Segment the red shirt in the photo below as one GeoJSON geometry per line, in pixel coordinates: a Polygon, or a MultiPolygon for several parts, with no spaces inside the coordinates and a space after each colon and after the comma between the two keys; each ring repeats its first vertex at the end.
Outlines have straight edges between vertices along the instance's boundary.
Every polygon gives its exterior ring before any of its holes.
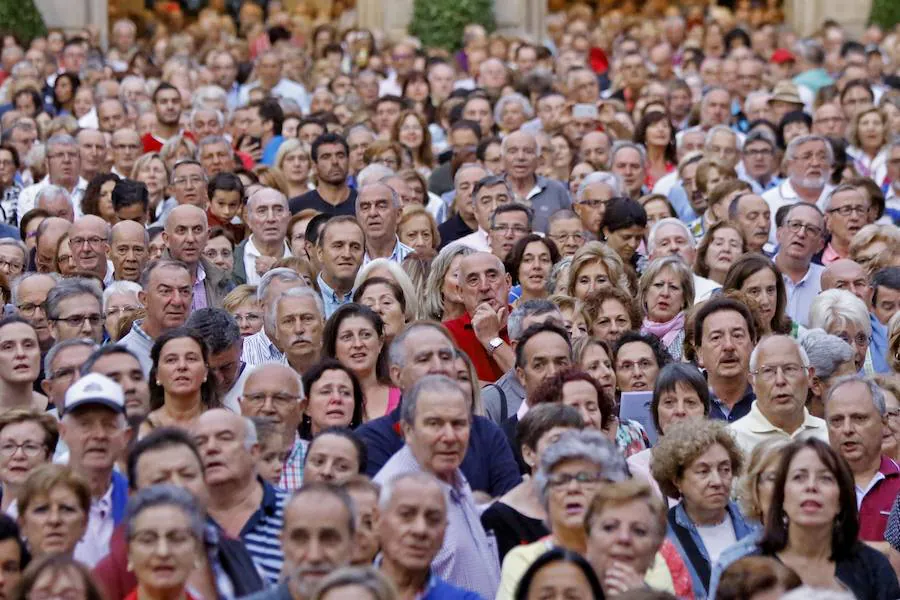
{"type": "MultiPolygon", "coordinates": [[[[471,322],[471,316],[467,313],[461,317],[443,323],[448,329],[459,348],[468,355],[475,367],[479,380],[487,382],[494,382],[502,376],[504,372],[487,352],[475,335],[471,322]]],[[[509,344],[508,332],[505,327],[499,332],[499,337],[509,344]]]]}
{"type": "MultiPolygon", "coordinates": [[[[165,142],[155,137],[152,133],[148,132],[141,139],[144,151],[144,153],[156,153],[160,152],[165,142]]],[[[197,141],[191,132],[183,131],[184,136],[188,138],[196,144],[197,141]]]]}
{"type": "Polygon", "coordinates": [[[879,471],[884,477],[877,482],[864,496],[859,508],[859,539],[863,541],[883,542],[889,515],[895,500],[900,492],[900,466],[890,458],[882,456],[879,471]]]}

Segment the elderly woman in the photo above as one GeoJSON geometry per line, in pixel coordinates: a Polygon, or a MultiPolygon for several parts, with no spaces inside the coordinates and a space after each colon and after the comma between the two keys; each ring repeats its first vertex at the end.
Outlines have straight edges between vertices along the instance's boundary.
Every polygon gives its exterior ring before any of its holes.
{"type": "MultiPolygon", "coordinates": [[[[706,380],[695,366],[684,363],[671,363],[661,369],[656,380],[650,407],[651,415],[658,439],[662,438],[671,425],[690,419],[702,419],[708,417],[710,408],[710,396],[706,380]]],[[[651,472],[652,450],[649,448],[628,457],[627,462],[633,475],[642,476],[647,480],[657,493],[662,494],[651,472]]]]}
{"type": "Polygon", "coordinates": [[[569,269],[568,282],[568,289],[569,295],[581,300],[596,289],[607,286],[617,287],[627,291],[631,290],[625,271],[625,266],[619,255],[604,243],[595,241],[584,244],[575,254],[569,269]]]}
{"type": "Polygon", "coordinates": [[[440,236],[437,223],[432,215],[423,206],[415,205],[409,205],[403,209],[397,224],[397,233],[401,243],[405,244],[423,256],[433,256],[437,251],[440,245],[440,236]]]}
{"type": "Polygon", "coordinates": [[[883,357],[872,355],[869,347],[872,340],[872,326],[865,303],[849,291],[832,289],[818,295],[811,305],[809,313],[809,327],[822,329],[827,333],[837,336],[852,346],[856,352],[857,358],[856,365],[858,369],[865,369],[866,373],[883,372],[888,370],[883,357]]]}
{"type": "Polygon", "coordinates": [[[27,540],[29,550],[33,558],[39,558],[49,554],[61,554],[72,556],[76,546],[86,532],[91,504],[91,492],[86,480],[66,466],[50,463],[38,467],[31,472],[19,491],[17,498],[19,515],[18,520],[23,537],[27,540]],[[48,514],[56,516],[48,519],[48,514]]]}
{"type": "Polygon", "coordinates": [[[900,380],[894,375],[877,375],[875,380],[884,393],[885,401],[885,424],[882,442],[882,454],[896,461],[900,458],[900,380]]]}
{"type": "Polygon", "coordinates": [[[693,266],[694,272],[698,275],[712,280],[722,285],[730,268],[740,256],[746,253],[747,247],[742,231],[737,224],[726,221],[721,221],[710,226],[697,248],[696,258],[693,266]]]}
{"type": "Polygon", "coordinates": [[[561,294],[554,294],[547,299],[558,307],[563,318],[563,325],[570,337],[573,343],[588,335],[588,317],[582,302],[570,296],[561,294]]]}
{"type": "Polygon", "coordinates": [[[534,112],[530,103],[526,97],[518,93],[513,93],[502,96],[497,102],[494,109],[494,120],[498,125],[503,136],[516,131],[527,121],[531,120],[534,116],[534,112]]]}
{"type": "Polygon", "coordinates": [[[737,505],[729,499],[733,478],[740,473],[744,457],[724,422],[692,419],[671,425],[653,450],[651,470],[664,495],[682,501],[669,510],[668,538],[676,547],[690,570],[695,594],[699,597],[705,597],[709,588],[711,568],[724,549],[752,533],[752,527],[745,519],[737,505]]]}
{"type": "Polygon", "coordinates": [[[535,480],[550,529],[550,535],[536,542],[512,549],[503,560],[500,585],[496,598],[500,600],[509,600],[513,598],[516,587],[528,567],[542,554],[551,548],[558,547],[584,554],[587,548],[587,537],[584,527],[584,518],[594,493],[602,486],[617,481],[623,481],[628,478],[627,468],[623,458],[603,434],[595,431],[569,432],[561,433],[558,440],[545,450],[535,480]]]}
{"type": "Polygon", "coordinates": [[[301,195],[311,190],[310,176],[312,163],[310,146],[296,138],[285,140],[279,147],[275,157],[274,166],[284,174],[288,189],[287,198],[293,198],[301,195]]]}
{"type": "Polygon", "coordinates": [[[56,418],[46,413],[39,413],[21,409],[12,409],[0,415],[0,510],[14,518],[18,517],[17,498],[29,473],[42,464],[49,462],[54,455],[59,437],[56,418]]]}
{"type": "Polygon", "coordinates": [[[336,360],[326,358],[309,369],[303,376],[303,383],[306,400],[303,417],[299,433],[302,439],[309,440],[323,430],[333,427],[348,427],[353,430],[363,422],[365,409],[362,388],[354,372],[348,367],[336,360]]]}
{"type": "Polygon", "coordinates": [[[382,277],[369,277],[357,287],[353,297],[354,302],[369,307],[384,321],[384,335],[390,340],[402,330],[409,321],[415,319],[415,312],[410,313],[410,305],[415,297],[406,294],[400,285],[396,284],[394,280],[382,277]]]}
{"type": "Polygon", "coordinates": [[[849,343],[838,337],[827,333],[821,329],[815,329],[807,332],[800,342],[802,347],[806,352],[810,362],[810,367],[814,368],[814,376],[811,378],[807,401],[807,407],[811,415],[824,419],[824,397],[832,382],[839,377],[855,373],[859,370],[857,352],[849,343]]]}
{"type": "Polygon", "coordinates": [[[172,485],[154,485],[138,491],[128,502],[125,524],[128,543],[129,570],[133,571],[137,580],[137,588],[130,593],[125,600],[161,600],[182,599],[190,600],[194,597],[187,589],[188,578],[206,551],[204,544],[205,518],[195,499],[188,490],[172,485]]]}
{"type": "MultiPolygon", "coordinates": [[[[415,292],[415,287],[410,278],[399,264],[384,258],[379,258],[371,261],[358,271],[354,284],[354,301],[360,302],[362,295],[360,289],[365,288],[368,280],[374,278],[385,279],[394,284],[399,289],[399,295],[395,293],[395,299],[403,305],[402,312],[405,323],[415,319],[419,308],[419,302],[415,292]]],[[[377,306],[372,306],[382,317],[388,325],[387,317],[380,312],[377,306]]]]}
{"type": "Polygon", "coordinates": [[[105,288],[102,296],[103,306],[104,325],[111,342],[117,342],[120,338],[121,322],[133,318],[138,310],[144,308],[139,299],[139,295],[142,291],[141,286],[135,282],[127,281],[115,281],[105,288]]]}
{"type": "Polygon", "coordinates": [[[896,259],[895,249],[900,246],[900,232],[896,226],[881,224],[869,224],[860,229],[853,237],[850,244],[850,259],[862,266],[871,276],[875,270],[875,266],[892,256],[896,259]]]}
{"type": "Polygon", "coordinates": [[[738,258],[729,269],[723,283],[723,292],[734,290],[744,293],[757,304],[760,320],[763,326],[763,333],[791,334],[793,338],[797,336],[798,328],[786,314],[787,294],[781,272],[771,259],[762,254],[750,253],[738,258]]]}
{"type": "Polygon", "coordinates": [[[693,274],[678,256],[665,256],[654,260],[647,267],[640,279],[638,301],[644,312],[644,319],[641,329],[642,333],[655,335],[660,341],[675,361],[681,360],[684,335],[685,311],[694,304],[694,295],[693,274]]]}
{"type": "Polygon", "coordinates": [[[620,335],[628,331],[640,329],[642,321],[642,314],[634,298],[624,290],[617,287],[603,287],[591,293],[585,300],[585,310],[588,314],[589,330],[592,336],[605,342],[610,345],[614,344],[620,335]]]}

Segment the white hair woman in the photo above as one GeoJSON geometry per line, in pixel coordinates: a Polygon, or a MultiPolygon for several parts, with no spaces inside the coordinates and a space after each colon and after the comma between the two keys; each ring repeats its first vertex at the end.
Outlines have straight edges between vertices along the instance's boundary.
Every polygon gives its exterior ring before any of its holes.
{"type": "Polygon", "coordinates": [[[858,297],[845,290],[832,289],[821,293],[812,303],[809,314],[809,328],[821,328],[827,333],[835,335],[855,348],[857,355],[857,368],[864,368],[868,374],[874,374],[874,369],[869,349],[872,336],[872,328],[867,307],[858,297]]]}

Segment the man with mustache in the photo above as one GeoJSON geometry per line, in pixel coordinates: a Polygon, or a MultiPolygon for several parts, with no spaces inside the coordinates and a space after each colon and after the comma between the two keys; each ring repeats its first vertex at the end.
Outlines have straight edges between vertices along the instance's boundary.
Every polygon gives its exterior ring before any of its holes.
{"type": "Polygon", "coordinates": [[[449,583],[479,594],[485,598],[494,598],[498,587],[500,571],[496,552],[491,545],[480,521],[471,487],[459,468],[468,448],[472,417],[468,408],[469,401],[455,380],[441,375],[429,375],[417,382],[404,396],[401,412],[401,426],[406,443],[382,468],[375,477],[376,484],[387,485],[400,475],[408,473],[427,473],[437,478],[442,489],[454,500],[449,508],[443,543],[430,567],[435,574],[449,583]]]}
{"type": "Polygon", "coordinates": [[[769,241],[771,225],[771,216],[769,206],[762,197],[754,193],[744,193],[735,197],[731,202],[728,209],[729,213],[729,219],[739,225],[746,241],[750,252],[766,253],[765,248],[769,241]]]}
{"type": "Polygon", "coordinates": [[[241,356],[241,361],[250,367],[270,362],[274,362],[284,364],[285,358],[283,353],[276,344],[275,340],[277,331],[270,319],[265,319],[265,315],[270,314],[277,298],[288,289],[296,287],[307,287],[306,282],[292,269],[281,267],[268,271],[261,279],[257,289],[257,300],[261,306],[264,318],[263,328],[254,334],[244,338],[241,356]]]}
{"type": "Polygon", "coordinates": [[[288,365],[301,376],[319,360],[322,343],[322,333],[324,325],[322,300],[312,288],[300,287],[287,290],[277,297],[272,311],[267,311],[264,317],[268,326],[275,330],[275,343],[284,354],[288,365]]]}
{"type": "Polygon", "coordinates": [[[60,436],[69,448],[69,467],[87,481],[91,490],[92,501],[86,533],[75,548],[74,557],[91,568],[108,553],[110,540],[115,526],[124,519],[128,494],[128,485],[125,476],[115,470],[116,461],[125,448],[128,428],[125,415],[124,395],[121,387],[103,375],[92,373],[76,381],[66,392],[64,410],[59,426],[60,436]]]}
{"type": "Polygon", "coordinates": [[[242,540],[257,567],[270,585],[277,584],[281,573],[283,558],[281,537],[287,492],[272,486],[260,478],[256,470],[256,463],[260,450],[255,426],[251,420],[224,409],[213,409],[202,414],[197,420],[192,432],[202,460],[205,482],[209,491],[208,514],[229,537],[242,540]]]}
{"type": "Polygon", "coordinates": [[[397,232],[397,225],[401,209],[400,195],[386,183],[377,182],[364,185],[359,190],[356,202],[356,214],[364,232],[366,248],[363,265],[377,258],[386,258],[399,264],[414,250],[400,241],[397,232]]]}
{"type": "MultiPolygon", "coordinates": [[[[473,215],[478,226],[477,230],[459,239],[459,243],[478,251],[490,252],[489,232],[491,228],[491,219],[496,209],[512,202],[513,194],[508,184],[501,176],[489,175],[475,181],[471,194],[471,202],[473,215]]],[[[460,195],[456,200],[464,201],[464,196],[460,195]]],[[[481,169],[477,167],[472,173],[477,173],[481,169]]]]}
{"type": "Polygon", "coordinates": [[[821,276],[824,270],[823,266],[812,262],[813,256],[823,248],[824,215],[814,204],[798,203],[788,208],[776,233],[779,249],[774,258],[774,262],[782,272],[788,298],[785,312],[795,321],[806,327],[809,320],[809,310],[814,299],[821,291],[821,276]]]}
{"type": "Polygon", "coordinates": [[[201,208],[191,205],[181,205],[176,207],[169,213],[162,236],[168,248],[169,256],[187,266],[191,275],[193,292],[192,310],[211,307],[220,307],[225,296],[234,286],[230,276],[203,256],[209,233],[206,214],[201,208]]]}
{"type": "Polygon", "coordinates": [[[785,180],[776,187],[765,192],[762,197],[768,203],[773,220],[769,242],[774,244],[776,227],[774,220],[776,213],[781,206],[804,203],[817,205],[821,210],[827,197],[834,188],[829,182],[834,160],[834,154],[830,143],[825,137],[816,135],[799,136],[791,141],[786,150],[785,157],[787,176],[785,180]]]}
{"type": "Polygon", "coordinates": [[[860,188],[843,183],[833,190],[826,198],[821,208],[825,214],[825,227],[830,236],[830,240],[825,247],[821,259],[822,264],[826,266],[840,259],[850,258],[850,243],[854,235],[870,222],[869,215],[871,207],[869,200],[860,188]]]}

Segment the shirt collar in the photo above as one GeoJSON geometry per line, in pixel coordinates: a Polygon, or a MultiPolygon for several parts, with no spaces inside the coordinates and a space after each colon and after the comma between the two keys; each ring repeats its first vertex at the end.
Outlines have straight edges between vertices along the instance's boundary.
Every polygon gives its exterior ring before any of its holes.
{"type": "MultiPolygon", "coordinates": [[[[767,433],[778,432],[787,433],[770,422],[759,409],[758,401],[753,403],[749,414],[750,420],[750,430],[755,433],[767,433]]],[[[804,419],[799,430],[819,428],[814,418],[804,406],[803,411],[804,419]]]]}
{"type": "Polygon", "coordinates": [[[350,299],[353,293],[353,290],[348,291],[342,298],[338,296],[334,290],[326,283],[322,276],[320,271],[320,273],[317,277],[318,284],[324,295],[325,294],[335,302],[339,302],[350,299]]]}

